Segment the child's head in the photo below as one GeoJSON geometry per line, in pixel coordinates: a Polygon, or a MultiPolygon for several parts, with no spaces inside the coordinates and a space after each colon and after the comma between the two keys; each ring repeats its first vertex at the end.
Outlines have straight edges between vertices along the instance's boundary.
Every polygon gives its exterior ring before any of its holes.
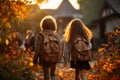
{"type": "Polygon", "coordinates": [[[71,20],[67,26],[65,30],[65,32],[64,36],[67,42],[68,41],[69,42],[71,40],[75,37],[78,36],[82,38],[85,38],[87,40],[91,40],[92,36],[92,33],[90,29],[85,25],[81,19],[76,18],[76,19],[71,20]]]}
{"type": "Polygon", "coordinates": [[[41,20],[40,25],[41,30],[51,30],[56,31],[57,29],[57,24],[55,19],[53,18],[55,17],[50,16],[46,16],[41,20]]]}

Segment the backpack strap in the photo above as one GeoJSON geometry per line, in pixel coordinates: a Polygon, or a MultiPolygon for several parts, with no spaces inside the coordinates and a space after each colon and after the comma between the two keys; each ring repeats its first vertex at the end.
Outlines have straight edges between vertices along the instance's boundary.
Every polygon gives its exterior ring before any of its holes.
{"type": "Polygon", "coordinates": [[[42,36],[44,39],[45,34],[42,32],[37,33],[42,36]]]}

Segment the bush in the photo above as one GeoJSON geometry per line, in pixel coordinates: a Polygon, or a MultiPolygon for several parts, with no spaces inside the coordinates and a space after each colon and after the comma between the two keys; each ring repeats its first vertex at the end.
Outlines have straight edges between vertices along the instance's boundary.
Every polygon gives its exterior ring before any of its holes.
{"type": "Polygon", "coordinates": [[[9,53],[1,54],[0,59],[0,80],[34,80],[33,69],[34,68],[30,66],[25,64],[23,59],[22,53],[19,51],[15,52],[14,49],[12,53],[11,52],[9,53]]]}
{"type": "Polygon", "coordinates": [[[120,37],[120,27],[118,27],[115,31],[111,32],[106,32],[105,34],[107,38],[107,43],[103,44],[102,43],[102,47],[98,49],[99,55],[101,56],[97,63],[95,67],[97,71],[97,74],[92,75],[92,77],[98,80],[116,80],[120,79],[120,65],[119,67],[120,63],[120,48],[119,50],[120,43],[120,39],[119,41],[120,37]]]}

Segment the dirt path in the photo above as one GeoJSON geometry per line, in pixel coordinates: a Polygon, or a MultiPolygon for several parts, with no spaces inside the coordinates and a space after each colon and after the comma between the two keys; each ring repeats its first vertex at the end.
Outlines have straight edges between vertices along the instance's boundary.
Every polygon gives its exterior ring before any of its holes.
{"type": "MultiPolygon", "coordinates": [[[[70,66],[66,67],[62,64],[64,63],[58,63],[57,66],[56,71],[57,79],[55,80],[74,80],[75,76],[74,77],[75,71],[75,70],[69,67],[70,66]]],[[[35,74],[35,79],[38,80],[44,80],[42,68],[40,68],[35,74]]],[[[91,67],[94,65],[95,61],[91,61],[90,63],[91,67]]],[[[89,73],[89,71],[87,75],[91,74],[89,73]]]]}

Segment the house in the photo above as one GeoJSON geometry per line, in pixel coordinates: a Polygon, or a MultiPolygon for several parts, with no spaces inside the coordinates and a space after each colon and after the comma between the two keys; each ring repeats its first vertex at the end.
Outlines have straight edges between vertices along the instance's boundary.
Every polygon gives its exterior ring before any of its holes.
{"type": "Polygon", "coordinates": [[[32,8],[33,9],[29,17],[29,19],[28,17],[25,21],[25,25],[30,26],[35,29],[35,26],[36,28],[37,26],[36,32],[39,32],[37,30],[39,30],[38,27],[39,29],[39,24],[41,19],[46,15],[53,15],[51,16],[55,17],[56,20],[58,25],[58,32],[62,37],[65,28],[69,21],[74,18],[82,18],[82,14],[80,9],[75,9],[71,3],[70,4],[69,0],[62,0],[61,4],[59,5],[57,9],[41,9],[40,10],[39,5],[35,4],[34,5],[30,5],[32,8]]]}
{"type": "Polygon", "coordinates": [[[102,41],[100,42],[105,42],[105,38],[106,38],[104,33],[107,32],[114,31],[115,28],[119,26],[120,26],[120,1],[118,0],[105,0],[102,9],[101,7],[101,12],[99,13],[100,17],[101,18],[92,21],[91,25],[93,32],[95,32],[96,35],[94,36],[100,39],[102,41]]]}
{"type": "Polygon", "coordinates": [[[75,9],[71,4],[69,1],[70,0],[63,0],[62,2],[57,9],[42,9],[41,11],[44,13],[46,13],[53,16],[53,18],[54,16],[56,20],[58,25],[58,33],[62,35],[67,24],[71,19],[76,18],[81,18],[82,20],[82,14],[80,9],[75,9]]]}
{"type": "Polygon", "coordinates": [[[92,30],[93,34],[93,44],[94,42],[93,46],[95,50],[96,48],[96,50],[100,47],[101,43],[107,42],[106,41],[106,39],[105,32],[109,32],[114,30],[117,26],[120,26],[120,0],[91,0],[93,1],[87,0],[82,0],[80,1],[81,7],[82,12],[83,20],[90,29],[92,30]]]}

